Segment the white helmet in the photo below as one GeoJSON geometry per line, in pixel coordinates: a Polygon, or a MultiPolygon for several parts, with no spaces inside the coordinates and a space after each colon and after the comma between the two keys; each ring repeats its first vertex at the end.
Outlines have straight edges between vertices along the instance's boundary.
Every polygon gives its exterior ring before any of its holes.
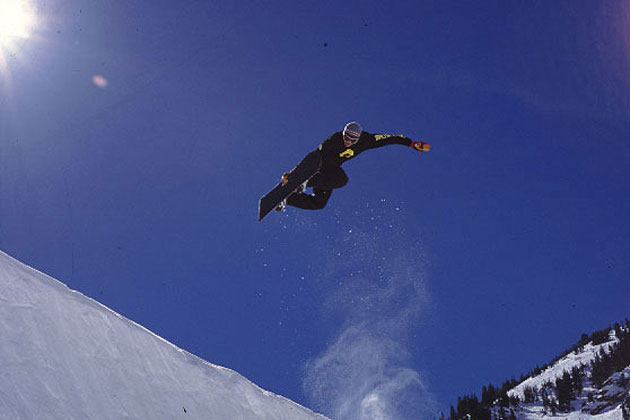
{"type": "Polygon", "coordinates": [[[344,127],[343,134],[344,141],[347,146],[354,144],[358,141],[360,136],[362,132],[362,129],[359,123],[355,122],[350,122],[344,127]]]}

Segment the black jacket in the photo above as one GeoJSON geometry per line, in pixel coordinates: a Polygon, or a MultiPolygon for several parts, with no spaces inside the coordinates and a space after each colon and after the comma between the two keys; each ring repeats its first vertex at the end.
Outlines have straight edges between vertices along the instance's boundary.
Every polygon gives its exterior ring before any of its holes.
{"type": "Polygon", "coordinates": [[[320,145],[317,150],[320,152],[322,161],[321,169],[340,167],[342,164],[367,150],[393,144],[399,144],[405,146],[411,146],[412,141],[404,135],[378,134],[374,134],[363,131],[358,142],[348,148],[344,144],[342,131],[333,134],[320,145]]]}

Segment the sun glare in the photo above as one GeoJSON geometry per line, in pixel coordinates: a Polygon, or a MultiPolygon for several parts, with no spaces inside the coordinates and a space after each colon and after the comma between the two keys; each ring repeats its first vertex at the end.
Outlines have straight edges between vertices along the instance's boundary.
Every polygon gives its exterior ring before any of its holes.
{"type": "Polygon", "coordinates": [[[35,16],[29,3],[28,0],[0,0],[0,48],[10,49],[17,40],[29,38],[35,23],[35,16]]]}

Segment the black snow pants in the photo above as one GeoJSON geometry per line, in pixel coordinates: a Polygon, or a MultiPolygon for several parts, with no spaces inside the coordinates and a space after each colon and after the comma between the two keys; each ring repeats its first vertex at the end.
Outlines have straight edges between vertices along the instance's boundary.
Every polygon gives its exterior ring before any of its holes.
{"type": "Polygon", "coordinates": [[[345,172],[342,168],[338,167],[324,167],[307,182],[307,187],[313,187],[313,194],[308,194],[304,192],[300,193],[295,193],[287,198],[287,204],[298,208],[314,210],[321,209],[325,207],[329,199],[333,189],[341,188],[347,184],[348,178],[345,172]]]}

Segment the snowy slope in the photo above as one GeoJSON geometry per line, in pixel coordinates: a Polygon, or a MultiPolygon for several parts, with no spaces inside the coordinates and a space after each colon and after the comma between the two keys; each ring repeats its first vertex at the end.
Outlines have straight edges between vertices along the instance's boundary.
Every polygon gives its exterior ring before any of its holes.
{"type": "Polygon", "coordinates": [[[234,371],[210,364],[176,347],[135,323],[49,277],[0,252],[0,419],[178,419],[251,419],[302,420],[324,418],[284,398],[261,389],[234,371]]]}
{"type": "Polygon", "coordinates": [[[523,400],[524,396],[524,389],[527,387],[541,388],[545,382],[554,382],[563,375],[565,371],[569,372],[575,367],[582,365],[588,365],[594,360],[596,355],[602,349],[608,351],[612,345],[616,343],[617,341],[614,335],[614,331],[612,331],[608,342],[594,346],[592,342],[585,345],[582,351],[578,352],[577,354],[573,352],[562,358],[535,377],[531,377],[522,382],[508,393],[508,395],[516,395],[523,400]]]}
{"type": "MultiPolygon", "coordinates": [[[[528,378],[508,392],[508,396],[517,396],[523,401],[525,388],[536,389],[539,395],[545,384],[553,383],[575,367],[583,366],[585,374],[582,391],[571,403],[571,411],[552,413],[539,399],[532,403],[521,402],[515,413],[516,420],[550,420],[560,418],[570,420],[622,420],[622,402],[630,396],[630,385],[620,386],[621,375],[630,378],[630,366],[620,372],[615,373],[606,380],[601,388],[595,387],[591,379],[592,368],[591,364],[601,350],[608,352],[614,344],[619,342],[613,329],[609,334],[607,342],[595,346],[591,341],[577,351],[572,352],[558,360],[539,374],[528,378]]],[[[547,391],[551,398],[555,398],[553,391],[547,391]]],[[[494,408],[494,414],[498,413],[498,409],[494,408]]]]}
{"type": "Polygon", "coordinates": [[[593,415],[577,410],[567,413],[560,413],[555,415],[549,414],[544,414],[538,408],[526,407],[523,411],[516,416],[517,420],[622,420],[622,414],[620,406],[614,409],[597,415],[593,415]]]}

